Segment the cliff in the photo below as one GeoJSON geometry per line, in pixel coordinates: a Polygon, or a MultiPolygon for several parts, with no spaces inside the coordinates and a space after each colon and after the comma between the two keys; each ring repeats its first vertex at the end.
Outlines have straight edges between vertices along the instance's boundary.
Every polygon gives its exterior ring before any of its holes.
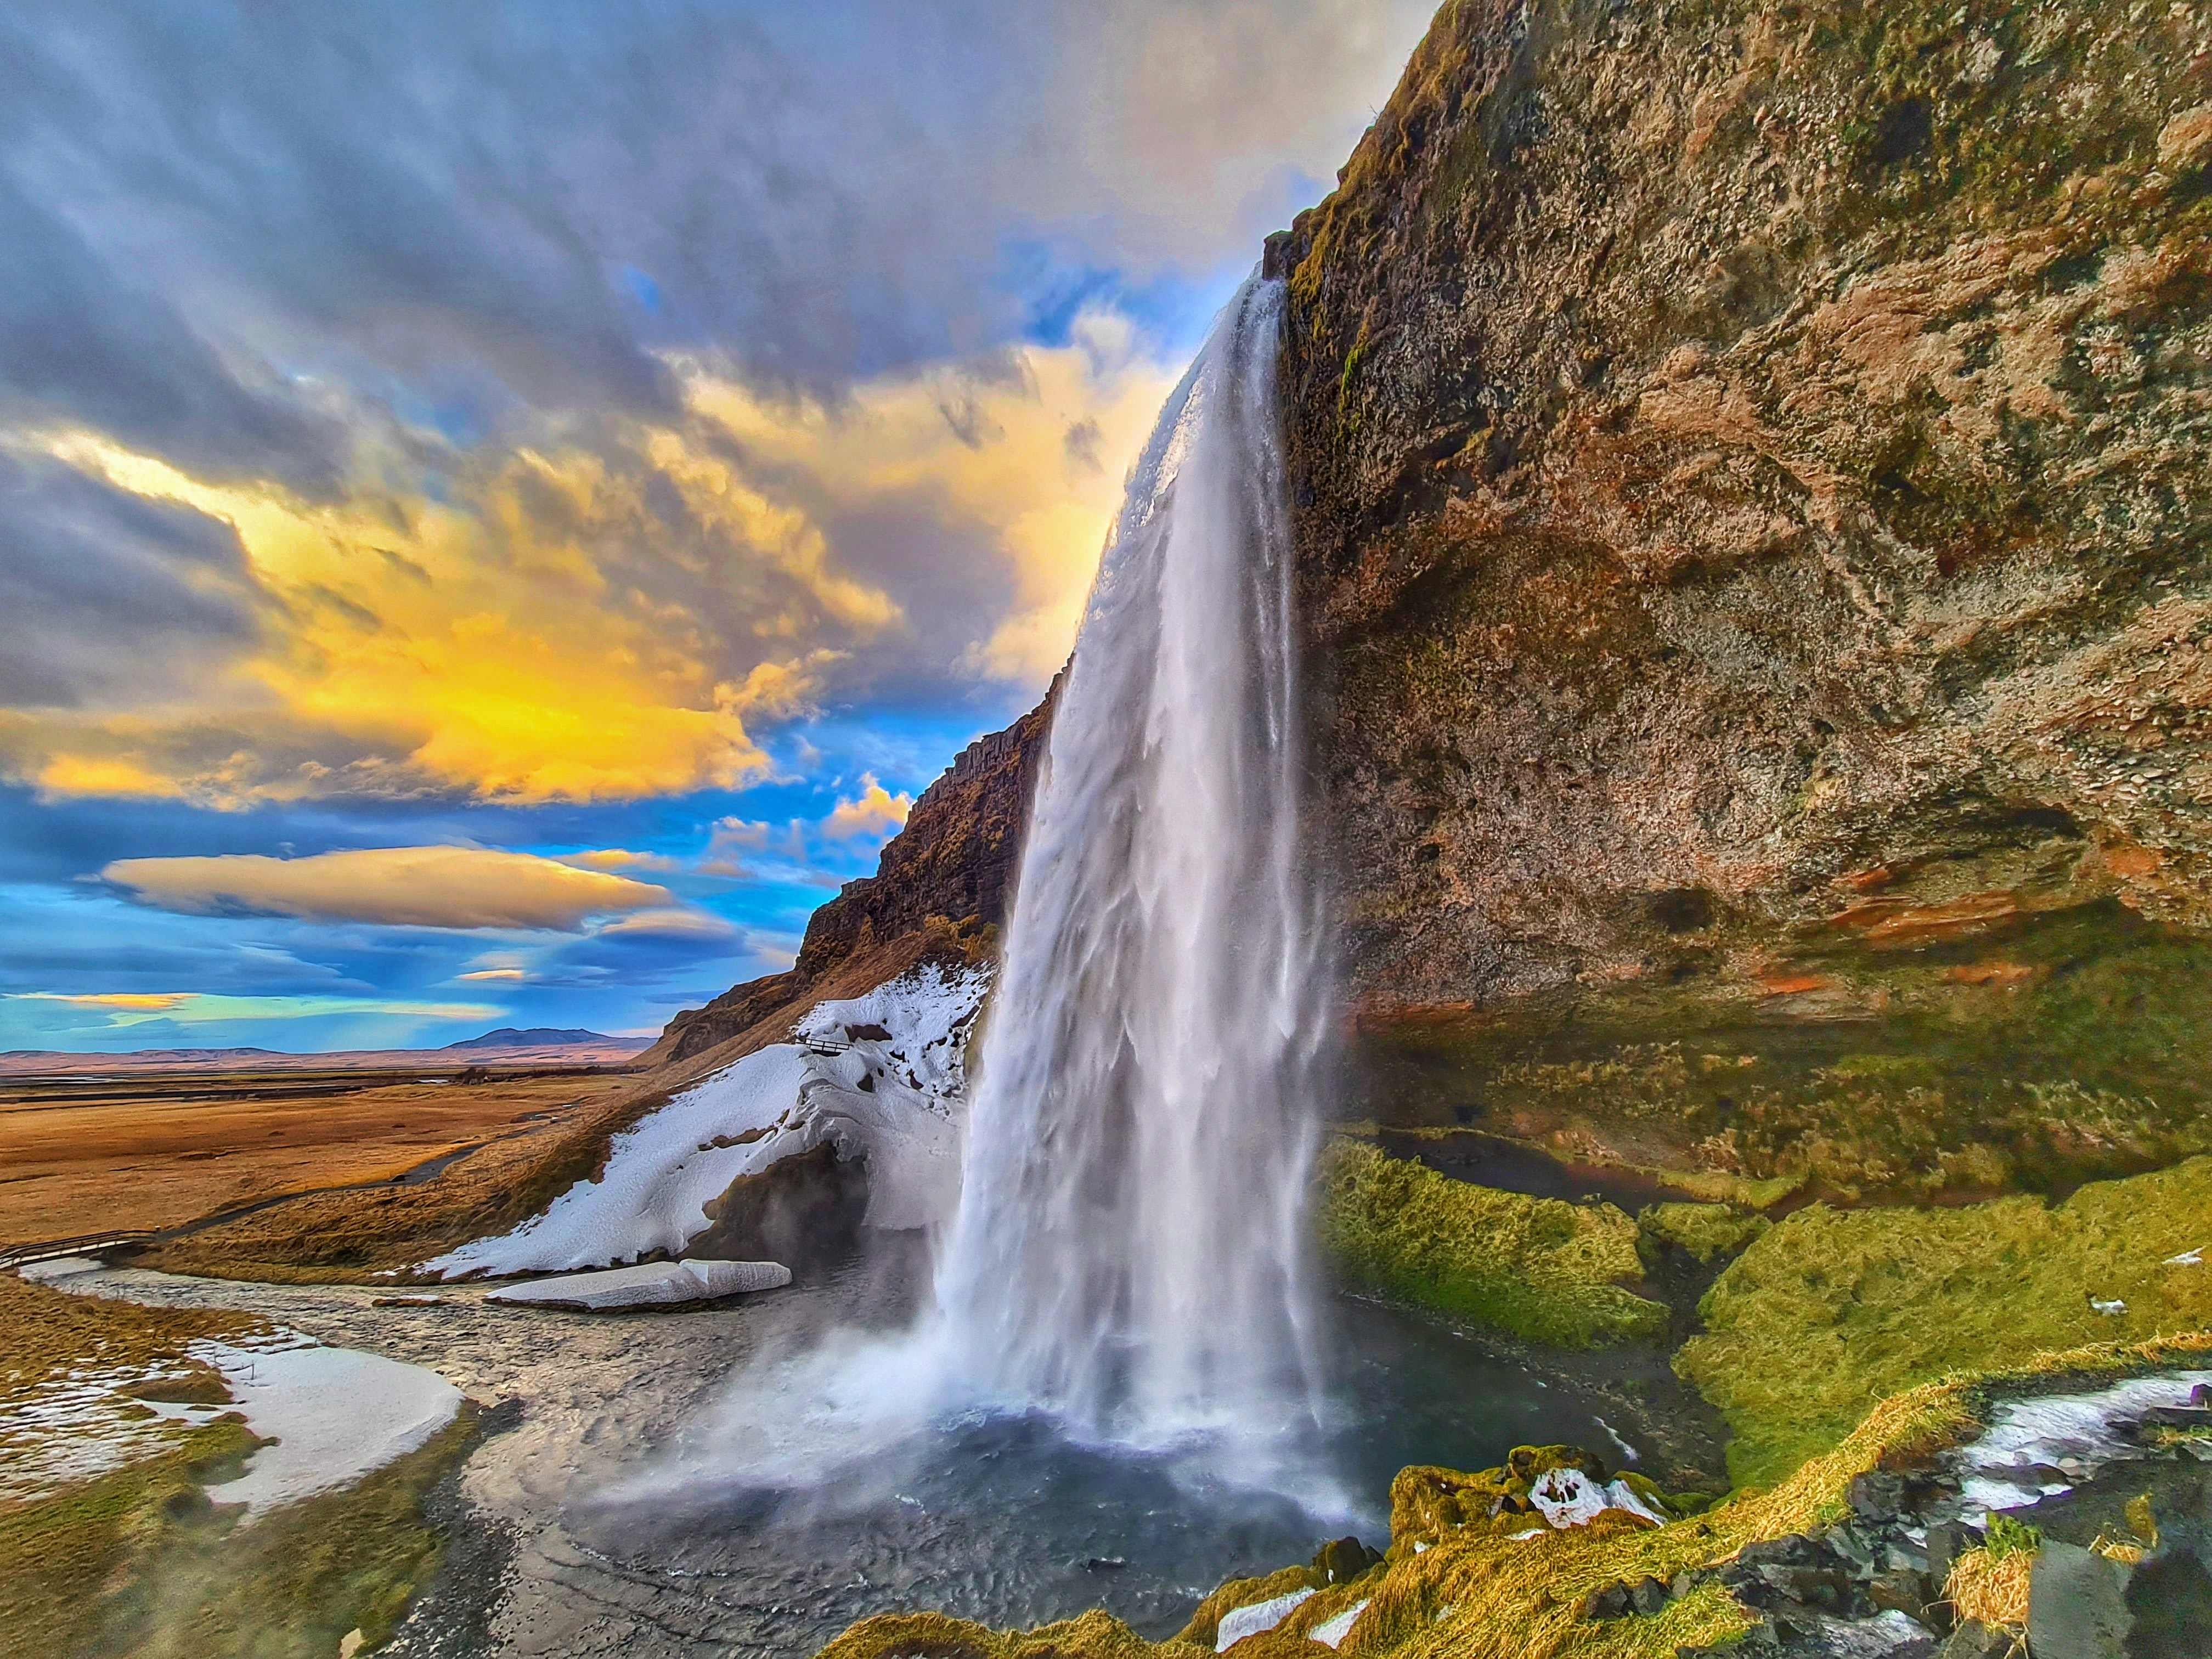
{"type": "MultiPolygon", "coordinates": [[[[2155,1024],[2161,1043],[2195,1030],[2202,930],[2212,918],[2212,39],[2202,14],[2104,5],[1508,3],[1454,0],[1325,201],[1269,243],[1267,267],[1290,280],[1285,399],[1322,821],[1339,848],[1346,975],[1372,1030],[1450,1023],[1457,1116],[1558,1131],[1564,1119],[1495,1071],[1467,1082],[1470,1059],[1527,1063],[1546,1044],[1628,1067],[1616,1095],[1698,1092],[1660,1048],[1720,1023],[2041,1031],[2155,1024]],[[2085,964],[2115,982],[2083,1001],[2085,964]]],[[[2075,1048],[2021,1060],[2006,1038],[1953,1060],[1956,1073],[1996,1060],[2024,1087],[2114,1091],[2130,1067],[2075,1048]]],[[[2141,1164],[2203,1139],[2203,1085],[2182,1077],[2119,1136],[2141,1164]]],[[[2009,1107],[1953,1091],[1928,1144],[1887,1150],[1924,1163],[2009,1107]]],[[[1791,1115],[1775,1135],[1856,1135],[1863,1165],[1883,1132],[1837,1129],[1838,1107],[1791,1115]]],[[[1699,1136],[1734,1127],[1747,1090],[1723,1082],[1699,1136]]],[[[1901,1029],[1857,1045],[1927,1053],[1901,1029]]]]}
{"type": "Polygon", "coordinates": [[[678,1013],[643,1062],[672,1066],[713,1052],[720,1061],[737,1057],[735,1040],[766,1030],[765,1041],[774,1041],[788,1021],[820,1000],[855,995],[928,957],[973,959],[992,950],[1016,880],[1021,840],[1060,684],[1057,676],[1040,704],[1006,729],[977,739],[917,799],[903,828],[884,845],[876,876],[850,882],[811,917],[793,969],[736,986],[702,1008],[678,1013]]]}

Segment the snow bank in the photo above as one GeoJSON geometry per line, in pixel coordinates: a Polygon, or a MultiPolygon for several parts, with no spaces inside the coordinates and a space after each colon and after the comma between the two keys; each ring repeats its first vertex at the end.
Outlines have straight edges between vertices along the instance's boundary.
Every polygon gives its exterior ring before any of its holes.
{"type": "Polygon", "coordinates": [[[528,1280],[490,1292],[484,1300],[494,1303],[551,1305],[598,1311],[646,1305],[677,1305],[784,1285],[792,1282],[792,1272],[780,1263],[688,1260],[528,1280]]]}
{"type": "Polygon", "coordinates": [[[543,1212],[508,1234],[471,1242],[424,1264],[424,1270],[449,1276],[567,1271],[627,1263],[656,1249],[678,1254],[709,1224],[703,1208],[737,1180],[830,1142],[843,1158],[866,1158],[871,1182],[866,1225],[892,1230],[921,1227],[948,1215],[957,1198],[964,1101],[964,1039],[989,981],[988,969],[947,973],[933,965],[915,969],[857,1000],[818,1004],[793,1027],[793,1042],[761,1049],[703,1080],[616,1138],[602,1179],[576,1182],[543,1212]]]}
{"type": "Polygon", "coordinates": [[[251,1513],[356,1481],[377,1468],[421,1447],[456,1417],[463,1400],[460,1391],[433,1370],[363,1352],[313,1344],[282,1348],[235,1346],[217,1341],[191,1344],[189,1353],[214,1365],[224,1376],[234,1404],[254,1435],[275,1441],[252,1454],[242,1478],[210,1488],[216,1503],[244,1503],[251,1513]]]}
{"type": "Polygon", "coordinates": [[[1360,1615],[1370,1604],[1369,1599],[1363,1599],[1316,1626],[1309,1633],[1310,1639],[1333,1649],[1339,1648],[1360,1615]]]}
{"type": "Polygon", "coordinates": [[[1223,1615],[1217,1626],[1217,1653],[1223,1652],[1245,1637],[1273,1629],[1316,1592],[1309,1588],[1234,1609],[1223,1615]]]}

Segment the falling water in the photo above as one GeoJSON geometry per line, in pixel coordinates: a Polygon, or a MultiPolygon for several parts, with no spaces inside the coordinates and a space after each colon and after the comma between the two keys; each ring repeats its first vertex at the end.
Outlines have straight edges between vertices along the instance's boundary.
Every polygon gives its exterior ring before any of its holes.
{"type": "Polygon", "coordinates": [[[1147,1445],[1272,1436],[1309,1419],[1315,1395],[1304,1201],[1316,1139],[1313,1079],[1328,1029],[1318,897],[1300,856],[1298,690],[1290,605],[1285,483],[1274,379],[1282,319],[1281,283],[1254,280],[1241,289],[1164,410],[1139,465],[1099,574],[1051,730],[969,1120],[962,1198],[938,1286],[951,1357],[968,1385],[999,1404],[1048,1410],[1079,1433],[1147,1445]]]}

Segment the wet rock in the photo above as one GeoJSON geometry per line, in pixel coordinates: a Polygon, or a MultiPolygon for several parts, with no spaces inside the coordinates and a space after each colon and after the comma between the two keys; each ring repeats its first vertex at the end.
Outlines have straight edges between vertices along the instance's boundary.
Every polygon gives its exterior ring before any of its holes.
{"type": "Polygon", "coordinates": [[[2046,1538],[2037,1558],[2030,1588],[2029,1648],[2037,1659],[2128,1659],[2128,1636],[2134,1622],[2127,1604],[2127,1589],[2134,1568],[2076,1546],[2046,1538]]]}
{"type": "Polygon", "coordinates": [[[805,1153],[785,1158],[757,1174],[739,1177],[704,1208],[711,1225],[688,1243],[690,1255],[736,1260],[771,1260],[790,1263],[802,1272],[843,1259],[854,1246],[866,1213],[870,1184],[866,1160],[842,1157],[837,1146],[825,1140],[805,1153]]]}
{"type": "Polygon", "coordinates": [[[1312,1565],[1325,1586],[1350,1582],[1383,1561],[1383,1555],[1362,1543],[1356,1536],[1346,1535],[1323,1546],[1313,1558],[1312,1565]]]}
{"type": "Polygon", "coordinates": [[[1649,1615],[1662,1611],[1672,1596],[1670,1583],[1650,1576],[1636,1581],[1621,1581],[1591,1594],[1583,1603],[1583,1616],[1594,1620],[1614,1620],[1632,1614],[1649,1615]]]}
{"type": "Polygon", "coordinates": [[[2007,1659],[2017,1644],[2018,1638],[2013,1632],[1987,1626],[1972,1620],[1962,1622],[1939,1649],[1939,1659],[2007,1659]]]}

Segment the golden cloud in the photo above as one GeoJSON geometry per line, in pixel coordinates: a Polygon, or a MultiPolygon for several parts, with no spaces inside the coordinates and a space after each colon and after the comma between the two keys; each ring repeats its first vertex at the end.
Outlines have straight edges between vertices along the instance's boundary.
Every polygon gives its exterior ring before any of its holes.
{"type": "Polygon", "coordinates": [[[683,361],[687,411],[665,427],[611,422],[581,440],[449,455],[434,489],[394,485],[427,464],[362,436],[354,485],[334,499],[308,498],[272,481],[212,481],[91,431],[0,434],[0,443],[38,450],[116,489],[193,509],[234,528],[264,604],[260,639],[159,702],[0,709],[0,771],[53,796],[168,797],[224,807],[324,796],[458,793],[520,803],[629,799],[744,785],[770,769],[751,728],[804,714],[836,672],[922,645],[936,671],[1039,684],[1065,659],[1120,490],[1121,465],[1139,445],[1170,380],[1118,319],[1083,317],[1066,347],[1020,349],[980,371],[944,370],[866,384],[837,407],[777,403],[683,361]],[[908,566],[896,533],[866,576],[833,539],[841,525],[901,521],[933,524],[936,564],[908,566]],[[933,629],[971,627],[972,637],[921,641],[894,586],[934,605],[933,629]],[[966,583],[976,592],[971,619],[945,601],[966,583]]]}
{"type": "Polygon", "coordinates": [[[17,993],[13,1000],[56,1002],[76,1006],[149,1012],[169,1012],[181,1007],[191,1000],[191,994],[89,994],[17,993]]]}
{"type": "Polygon", "coordinates": [[[848,839],[866,835],[887,836],[904,824],[914,804],[911,796],[904,793],[891,796],[871,773],[862,775],[862,792],[856,799],[839,801],[823,823],[823,834],[834,839],[848,839]]]}
{"type": "Polygon", "coordinates": [[[561,855],[561,862],[602,872],[642,871],[658,873],[672,873],[682,868],[678,860],[663,854],[644,854],[617,848],[588,850],[561,855]]]}
{"type": "Polygon", "coordinates": [[[975,675],[1040,684],[1066,661],[1108,531],[1120,506],[1126,471],[1147,435],[1177,373],[1147,354],[1128,321],[1109,313],[1084,313],[1073,325],[1068,346],[1019,348],[982,378],[954,368],[864,385],[838,409],[775,404],[695,365],[684,366],[692,409],[727,430],[759,464],[802,473],[823,496],[852,508],[909,493],[934,497],[944,517],[974,526],[993,544],[1004,564],[1012,611],[969,646],[964,665],[975,675]]]}
{"type": "Polygon", "coordinates": [[[471,848],[437,846],[348,850],[295,859],[240,855],[129,859],[110,863],[101,875],[151,905],[190,914],[240,913],[287,915],[314,920],[457,929],[509,928],[577,931],[590,916],[666,907],[674,902],[665,888],[528,854],[471,848]]]}

